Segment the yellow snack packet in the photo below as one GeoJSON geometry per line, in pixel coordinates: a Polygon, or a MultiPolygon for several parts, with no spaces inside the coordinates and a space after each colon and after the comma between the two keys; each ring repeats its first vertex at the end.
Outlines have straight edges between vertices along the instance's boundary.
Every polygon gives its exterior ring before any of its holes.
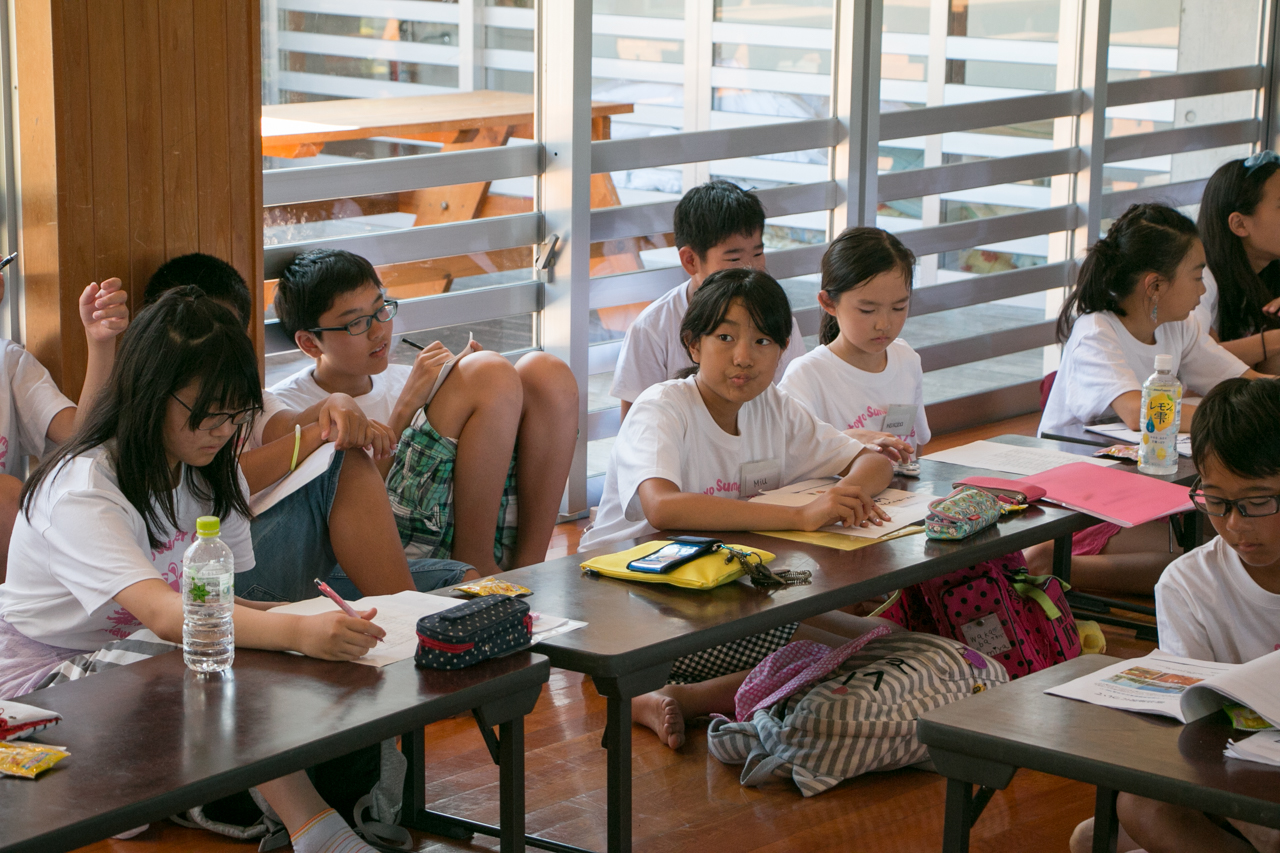
{"type": "Polygon", "coordinates": [[[43,771],[48,769],[69,755],[65,750],[37,743],[23,744],[12,742],[0,742],[0,775],[7,775],[34,778],[43,771]]]}
{"type": "Polygon", "coordinates": [[[493,577],[488,577],[455,587],[456,590],[476,596],[503,594],[513,596],[531,595],[532,591],[528,588],[493,577]]]}

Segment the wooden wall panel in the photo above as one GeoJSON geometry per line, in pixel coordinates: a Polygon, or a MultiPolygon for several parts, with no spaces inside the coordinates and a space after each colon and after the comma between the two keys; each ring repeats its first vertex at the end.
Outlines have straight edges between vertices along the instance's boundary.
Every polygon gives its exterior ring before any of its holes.
{"type": "Polygon", "coordinates": [[[262,279],[259,3],[248,0],[14,0],[18,38],[19,121],[22,227],[19,239],[27,297],[27,346],[46,364],[68,394],[76,398],[83,380],[85,348],[78,317],[77,298],[88,282],[121,276],[135,311],[140,308],[147,279],[165,259],[199,250],[229,260],[255,288],[262,279]]]}

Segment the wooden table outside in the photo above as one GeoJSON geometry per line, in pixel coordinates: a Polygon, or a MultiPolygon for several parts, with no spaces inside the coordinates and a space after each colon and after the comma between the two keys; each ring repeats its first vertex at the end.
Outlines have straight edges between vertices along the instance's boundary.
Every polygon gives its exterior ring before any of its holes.
{"type": "Polygon", "coordinates": [[[1186,725],[1167,718],[1107,708],[1043,693],[1047,689],[1096,671],[1119,660],[1105,655],[1086,655],[921,716],[918,732],[940,774],[948,778],[943,853],[966,853],[969,833],[993,791],[1005,788],[1019,767],[1097,785],[1093,852],[1106,853],[1116,850],[1116,793],[1120,791],[1280,829],[1280,771],[1260,764],[1224,758],[1223,751],[1233,731],[1225,715],[1217,713],[1186,725]],[[983,786],[975,797],[972,785],[983,786]]]}
{"type": "Polygon", "coordinates": [[[68,747],[71,756],[35,780],[0,776],[0,853],[56,853],[79,847],[399,735],[409,764],[402,824],[435,831],[439,822],[423,808],[425,788],[422,726],[470,710],[500,733],[491,746],[499,762],[502,851],[524,851],[523,716],[531,711],[550,672],[546,657],[525,651],[454,672],[417,669],[410,659],[381,668],[319,660],[281,653],[239,649],[230,675],[202,678],[187,670],[177,651],[29,694],[22,701],[63,714],[63,721],[36,739],[68,747]]]}
{"type": "MultiPolygon", "coordinates": [[[[386,137],[439,142],[444,152],[506,145],[512,137],[533,139],[533,95],[487,90],[446,94],[368,99],[348,99],[272,105],[262,107],[263,156],[298,158],[318,155],[328,142],[386,137]]],[[[399,211],[415,213],[414,227],[532,211],[533,198],[491,194],[489,181],[409,191],[399,194],[399,211]]],[[[490,262],[484,266],[466,258],[433,260],[431,265],[440,283],[395,293],[404,298],[447,292],[454,278],[522,264],[531,251],[523,248],[488,253],[490,262]]],[[[591,270],[593,275],[641,270],[639,239],[630,238],[592,247],[591,270]]],[[[610,139],[612,116],[634,112],[633,104],[592,101],[592,140],[610,139]]],[[[591,208],[618,206],[621,202],[609,173],[599,173],[591,178],[591,208]]],[[[423,277],[420,265],[405,265],[405,285],[423,277]]],[[[383,282],[393,288],[402,283],[393,269],[383,282]]]]}

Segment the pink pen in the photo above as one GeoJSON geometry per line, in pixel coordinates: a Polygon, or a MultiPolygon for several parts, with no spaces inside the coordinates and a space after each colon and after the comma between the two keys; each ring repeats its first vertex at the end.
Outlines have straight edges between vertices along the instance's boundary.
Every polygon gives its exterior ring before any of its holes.
{"type": "MultiPolygon", "coordinates": [[[[340,607],[346,615],[357,619],[361,618],[357,612],[323,581],[315,577],[314,582],[321,593],[340,607]]],[[[383,639],[379,637],[375,637],[377,643],[382,643],[383,639]]]]}

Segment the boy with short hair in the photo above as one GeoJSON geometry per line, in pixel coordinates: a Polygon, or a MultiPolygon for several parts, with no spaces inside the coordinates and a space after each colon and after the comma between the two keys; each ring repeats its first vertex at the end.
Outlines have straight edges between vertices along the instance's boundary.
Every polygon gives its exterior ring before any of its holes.
{"type": "MultiPolygon", "coordinates": [[[[1192,495],[1198,510],[1207,513],[1218,537],[1176,559],[1165,570],[1155,589],[1160,649],[1179,656],[1230,663],[1243,663],[1280,649],[1280,431],[1280,380],[1235,378],[1220,383],[1203,399],[1191,424],[1192,457],[1201,478],[1192,495]]],[[[1280,831],[1124,793],[1116,804],[1122,827],[1119,851],[1145,850],[1154,853],[1215,850],[1225,853],[1280,850],[1280,831]]],[[[1071,851],[1086,851],[1092,847],[1091,819],[1078,826],[1071,841],[1071,851]]]]}
{"type": "MultiPolygon", "coordinates": [[[[620,399],[622,419],[642,391],[651,386],[677,377],[693,365],[680,339],[680,329],[691,297],[706,277],[717,270],[744,267],[765,271],[763,232],[766,214],[757,196],[726,180],[714,180],[689,190],[678,203],[674,215],[674,234],[682,267],[689,275],[689,280],[660,297],[644,309],[628,329],[617,360],[610,395],[620,399]]],[[[798,324],[793,318],[791,340],[779,363],[774,382],[781,379],[789,362],[805,352],[798,324]]]]}
{"type": "Polygon", "coordinates": [[[370,261],[346,251],[320,248],[297,256],[280,276],[274,305],[285,331],[315,363],[272,387],[271,391],[296,408],[307,406],[326,394],[340,392],[352,396],[372,422],[386,423],[400,442],[394,461],[383,464],[402,543],[411,555],[451,557],[474,565],[483,576],[544,560],[574,453],[578,416],[578,387],[568,365],[543,351],[527,354],[514,366],[501,355],[470,345],[456,356],[436,340],[418,355],[413,366],[388,364],[397,303],[388,300],[370,261]],[[455,363],[433,398],[432,391],[445,364],[455,363]]]}
{"type": "MultiPolygon", "coordinates": [[[[315,579],[326,580],[343,598],[356,599],[365,594],[387,594],[409,589],[430,590],[459,581],[470,567],[454,561],[407,560],[400,545],[380,472],[364,448],[368,444],[375,456],[390,457],[395,441],[384,427],[369,423],[353,399],[343,394],[328,395],[297,412],[267,390],[263,392],[264,406],[242,448],[240,463],[252,494],[258,494],[290,473],[292,468],[331,441],[336,449],[329,468],[252,519],[250,527],[258,565],[237,576],[237,595],[250,600],[287,601],[316,597],[315,579]]],[[[165,262],[151,277],[144,295],[148,305],[172,288],[192,284],[233,312],[248,332],[252,296],[239,272],[224,260],[194,252],[165,262]]]]}

